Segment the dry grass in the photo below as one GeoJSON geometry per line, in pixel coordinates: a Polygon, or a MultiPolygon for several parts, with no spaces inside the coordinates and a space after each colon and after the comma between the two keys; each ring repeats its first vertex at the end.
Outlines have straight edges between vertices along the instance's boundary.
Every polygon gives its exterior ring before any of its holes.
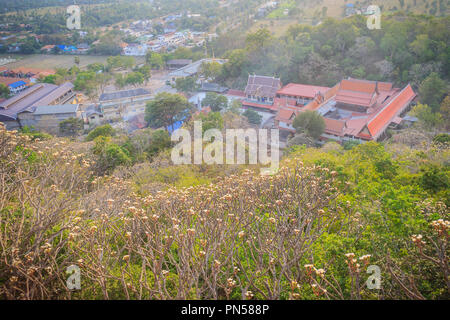
{"type": "Polygon", "coordinates": [[[263,20],[258,20],[252,27],[249,31],[250,32],[254,32],[258,30],[260,28],[264,28],[264,27],[271,31],[273,35],[278,37],[284,35],[290,26],[294,25],[299,23],[300,21],[296,19],[285,19],[275,20],[265,19],[263,20]]]}

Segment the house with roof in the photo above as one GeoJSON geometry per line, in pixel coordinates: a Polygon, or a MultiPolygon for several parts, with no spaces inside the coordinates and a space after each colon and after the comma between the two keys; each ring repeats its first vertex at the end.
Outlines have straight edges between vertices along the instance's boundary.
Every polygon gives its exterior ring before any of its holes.
{"type": "Polygon", "coordinates": [[[231,101],[235,100],[237,99],[242,101],[246,96],[244,91],[232,89],[229,89],[225,94],[226,97],[231,101]]]}
{"type": "Polygon", "coordinates": [[[245,90],[245,98],[242,102],[243,109],[252,109],[258,112],[275,113],[277,110],[274,104],[277,92],[282,86],[281,80],[278,78],[265,76],[253,75],[249,75],[247,84],[245,90]]]}
{"type": "Polygon", "coordinates": [[[26,89],[30,81],[28,79],[24,79],[12,77],[0,77],[0,83],[1,83],[8,87],[11,95],[14,95],[26,89]]]}
{"type": "Polygon", "coordinates": [[[36,108],[42,106],[63,105],[75,103],[75,93],[73,90],[73,84],[67,82],[59,86],[51,84],[42,83],[31,86],[13,97],[6,100],[0,103],[0,122],[3,122],[8,130],[17,129],[23,127],[23,126],[18,115],[24,112],[35,112],[36,108]]]}
{"type": "Polygon", "coordinates": [[[146,105],[153,97],[150,91],[142,88],[127,90],[105,93],[101,95],[99,100],[105,121],[110,121],[120,119],[127,119],[140,114],[145,113],[145,109],[146,105]]]}
{"type": "Polygon", "coordinates": [[[278,112],[274,120],[274,125],[281,130],[285,131],[288,133],[295,133],[295,129],[293,126],[293,122],[295,118],[300,112],[301,111],[294,109],[296,108],[283,108],[278,112]]]}
{"type": "Polygon", "coordinates": [[[90,48],[90,46],[86,43],[82,43],[78,45],[77,44],[77,48],[76,53],[79,54],[87,54],[90,48]]]}
{"type": "Polygon", "coordinates": [[[263,76],[253,75],[249,75],[247,85],[245,89],[245,93],[247,98],[246,100],[251,101],[256,103],[267,104],[273,104],[277,91],[282,87],[281,81],[279,78],[263,76]]]}
{"type": "Polygon", "coordinates": [[[400,123],[403,117],[416,97],[416,94],[409,84],[403,88],[394,88],[392,83],[362,80],[349,78],[343,80],[334,87],[323,94],[318,95],[315,100],[306,105],[302,110],[314,110],[324,117],[326,128],[323,136],[323,140],[334,140],[339,142],[349,140],[372,141],[379,141],[386,137],[386,130],[392,125],[400,123]]]}
{"type": "Polygon", "coordinates": [[[76,118],[81,119],[81,112],[78,104],[66,104],[64,105],[54,105],[38,106],[32,109],[24,111],[18,114],[18,119],[22,126],[32,126],[40,131],[44,131],[50,133],[55,134],[59,133],[59,123],[65,120],[72,118],[76,118]]]}
{"type": "Polygon", "coordinates": [[[293,99],[296,101],[296,106],[302,107],[315,99],[317,95],[326,92],[331,88],[327,87],[317,86],[300,84],[290,83],[277,91],[277,98],[282,99],[288,100],[293,99]]]}
{"type": "Polygon", "coordinates": [[[105,122],[103,111],[100,105],[96,104],[92,104],[94,105],[89,105],[82,114],[82,117],[84,121],[86,129],[87,129],[91,126],[97,126],[105,122]]]}

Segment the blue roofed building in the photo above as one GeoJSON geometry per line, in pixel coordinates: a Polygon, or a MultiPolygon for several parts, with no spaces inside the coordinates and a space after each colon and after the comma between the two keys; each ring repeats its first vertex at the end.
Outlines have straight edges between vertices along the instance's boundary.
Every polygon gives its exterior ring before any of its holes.
{"type": "Polygon", "coordinates": [[[23,79],[16,77],[4,77],[0,76],[0,83],[8,87],[9,91],[10,91],[10,95],[16,95],[16,94],[21,92],[27,88],[29,81],[28,79],[23,79]]]}
{"type": "Polygon", "coordinates": [[[21,80],[16,82],[15,82],[9,85],[8,86],[12,94],[16,94],[22,91],[27,88],[27,84],[25,81],[21,80]]]}

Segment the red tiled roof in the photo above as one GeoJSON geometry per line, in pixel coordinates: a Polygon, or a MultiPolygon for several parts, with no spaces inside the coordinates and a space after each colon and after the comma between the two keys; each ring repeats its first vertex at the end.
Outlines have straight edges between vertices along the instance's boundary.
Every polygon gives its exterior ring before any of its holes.
{"type": "Polygon", "coordinates": [[[344,135],[344,129],[346,126],[346,122],[344,121],[327,118],[324,118],[324,120],[326,127],[326,132],[332,134],[342,136],[344,135]]]}
{"type": "Polygon", "coordinates": [[[340,86],[340,90],[345,90],[362,92],[372,94],[375,92],[376,86],[376,82],[354,79],[344,79],[343,81],[342,79],[340,86]]]}
{"type": "Polygon", "coordinates": [[[335,100],[342,103],[361,106],[369,107],[373,105],[375,96],[375,93],[371,94],[366,93],[362,92],[358,92],[346,90],[339,90],[336,96],[335,100]]]}
{"type": "Polygon", "coordinates": [[[229,89],[226,94],[231,96],[235,96],[244,97],[246,96],[244,91],[237,90],[231,89],[229,89]]]}
{"type": "Polygon", "coordinates": [[[314,98],[318,92],[322,92],[323,93],[329,90],[331,88],[326,87],[307,85],[291,83],[278,90],[277,94],[279,95],[283,95],[299,97],[314,98]]]}
{"type": "Polygon", "coordinates": [[[290,123],[294,114],[295,117],[296,113],[294,110],[290,109],[281,109],[278,113],[275,119],[276,120],[281,121],[286,123],[290,123]]]}
{"type": "Polygon", "coordinates": [[[378,82],[378,87],[379,91],[391,91],[393,86],[392,87],[392,83],[380,82],[378,82]]]}
{"type": "Polygon", "coordinates": [[[266,104],[261,104],[256,102],[252,102],[246,100],[242,101],[242,103],[243,106],[248,106],[253,107],[267,109],[277,111],[278,109],[278,107],[274,105],[266,104]]]}
{"type": "MultiPolygon", "coordinates": [[[[324,101],[328,101],[330,99],[335,96],[339,89],[340,85],[340,83],[339,83],[333,87],[326,92],[325,91],[324,97],[324,101]]],[[[306,105],[304,110],[315,110],[323,103],[318,101],[317,100],[317,99],[313,100],[313,101],[306,105]]]]}
{"type": "Polygon", "coordinates": [[[410,84],[406,87],[377,114],[370,120],[367,126],[371,135],[375,140],[379,136],[395,117],[399,115],[416,96],[416,95],[411,86],[410,84]]]}
{"type": "Polygon", "coordinates": [[[369,107],[373,106],[375,104],[380,92],[388,92],[392,90],[392,83],[379,82],[355,79],[342,80],[338,91],[335,100],[342,103],[362,106],[369,107]]]}

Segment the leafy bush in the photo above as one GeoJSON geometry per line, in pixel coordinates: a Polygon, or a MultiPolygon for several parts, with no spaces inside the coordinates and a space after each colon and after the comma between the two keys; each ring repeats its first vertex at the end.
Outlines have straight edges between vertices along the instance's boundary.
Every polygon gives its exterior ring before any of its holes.
{"type": "Polygon", "coordinates": [[[255,111],[250,109],[248,109],[244,111],[242,115],[244,116],[248,119],[249,123],[256,125],[260,125],[262,120],[262,116],[255,111]]]}
{"type": "Polygon", "coordinates": [[[33,126],[29,127],[30,126],[25,126],[19,131],[24,135],[28,136],[34,140],[38,139],[41,140],[48,140],[52,138],[52,135],[42,132],[36,130],[33,126]]]}
{"type": "Polygon", "coordinates": [[[109,137],[100,136],[95,139],[95,145],[93,149],[93,154],[97,157],[96,161],[96,165],[97,171],[101,174],[105,173],[110,172],[119,166],[126,165],[130,165],[132,161],[128,152],[126,149],[121,147],[114,143],[112,143],[109,137]]]}
{"type": "Polygon", "coordinates": [[[445,133],[444,133],[436,135],[433,139],[433,142],[440,143],[445,145],[450,144],[450,135],[445,133]]]}
{"type": "Polygon", "coordinates": [[[110,137],[114,135],[115,134],[115,130],[109,124],[105,124],[107,125],[100,126],[94,129],[90,132],[86,138],[86,141],[92,141],[98,137],[110,137]]]}

